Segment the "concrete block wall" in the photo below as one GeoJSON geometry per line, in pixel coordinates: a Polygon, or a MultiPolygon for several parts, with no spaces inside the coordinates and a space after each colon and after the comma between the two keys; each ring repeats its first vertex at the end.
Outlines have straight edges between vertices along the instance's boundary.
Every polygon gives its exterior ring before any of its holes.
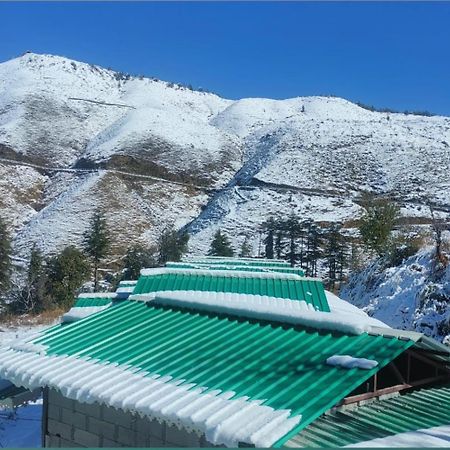
{"type": "Polygon", "coordinates": [[[47,413],[44,419],[44,447],[215,447],[202,436],[164,424],[110,407],[96,403],[90,405],[68,399],[55,390],[45,390],[44,395],[44,409],[47,413]]]}

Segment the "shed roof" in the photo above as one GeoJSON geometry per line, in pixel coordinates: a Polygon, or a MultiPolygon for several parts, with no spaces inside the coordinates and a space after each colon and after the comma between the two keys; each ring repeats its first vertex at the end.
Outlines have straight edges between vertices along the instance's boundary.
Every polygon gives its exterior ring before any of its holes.
{"type": "Polygon", "coordinates": [[[427,388],[408,393],[354,408],[341,409],[322,416],[286,443],[286,447],[340,447],[406,432],[450,424],[450,386],[427,388]]]}
{"type": "Polygon", "coordinates": [[[174,268],[196,269],[223,270],[233,270],[246,271],[265,272],[288,273],[303,276],[305,275],[303,270],[299,268],[286,267],[277,265],[264,265],[264,266],[240,264],[238,261],[235,265],[227,264],[212,264],[208,262],[194,262],[190,263],[184,262],[168,262],[165,267],[174,268]]]}
{"type": "Polygon", "coordinates": [[[47,385],[61,390],[64,395],[83,401],[98,400],[126,410],[136,411],[206,433],[212,443],[232,445],[239,441],[266,446],[282,444],[405,350],[413,345],[415,341],[366,334],[350,335],[320,331],[263,320],[257,320],[220,313],[192,310],[183,307],[125,300],[95,315],[61,328],[53,328],[34,341],[28,351],[9,349],[0,353],[0,375],[26,387],[47,385]],[[326,359],[336,353],[377,360],[378,366],[369,370],[340,368],[326,364],[326,359]],[[189,405],[193,401],[205,404],[188,413],[184,401],[190,395],[189,405]],[[212,400],[215,406],[220,422],[209,421],[212,400]],[[143,401],[155,389],[159,400],[155,403],[143,401]],[[160,394],[156,382],[165,385],[169,394],[160,394]],[[249,408],[254,413],[242,415],[249,408]],[[241,426],[244,419],[247,426],[241,426]]]}
{"type": "Polygon", "coordinates": [[[143,270],[133,293],[140,294],[162,291],[174,291],[181,290],[227,292],[268,296],[279,298],[288,298],[294,300],[302,300],[312,305],[320,311],[330,311],[322,282],[317,279],[302,277],[292,274],[241,271],[184,269],[163,268],[143,270]]]}
{"type": "Polygon", "coordinates": [[[290,265],[287,261],[283,260],[267,259],[257,258],[253,258],[211,257],[193,257],[189,258],[185,258],[181,261],[183,262],[196,264],[201,263],[212,265],[212,264],[227,265],[242,265],[263,267],[266,266],[290,267],[290,265]]]}

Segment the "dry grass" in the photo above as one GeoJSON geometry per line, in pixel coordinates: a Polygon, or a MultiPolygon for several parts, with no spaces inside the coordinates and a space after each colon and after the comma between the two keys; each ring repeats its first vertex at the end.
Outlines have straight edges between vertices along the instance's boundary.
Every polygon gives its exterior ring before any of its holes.
{"type": "Polygon", "coordinates": [[[55,322],[65,311],[64,309],[57,308],[55,309],[48,310],[38,314],[31,314],[15,315],[11,314],[5,315],[1,317],[1,325],[9,328],[25,326],[49,325],[55,322]]]}

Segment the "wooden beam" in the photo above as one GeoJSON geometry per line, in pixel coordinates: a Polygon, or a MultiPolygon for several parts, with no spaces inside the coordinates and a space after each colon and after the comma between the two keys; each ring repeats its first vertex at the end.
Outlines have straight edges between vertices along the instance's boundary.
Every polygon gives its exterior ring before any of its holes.
{"type": "Polygon", "coordinates": [[[360,401],[378,397],[380,396],[398,392],[415,387],[441,381],[449,380],[448,376],[442,375],[443,376],[432,377],[408,383],[404,383],[392,386],[375,391],[344,398],[338,405],[354,403],[360,401]]]}
{"type": "Polygon", "coordinates": [[[423,355],[416,353],[415,350],[407,349],[409,350],[406,350],[407,354],[414,358],[419,360],[429,365],[450,373],[450,369],[446,367],[443,363],[440,363],[436,361],[426,357],[423,355]]]}
{"type": "Polygon", "coordinates": [[[396,365],[394,361],[393,361],[386,367],[388,367],[393,371],[396,376],[398,380],[401,384],[406,384],[406,382],[401,373],[396,365]]]}

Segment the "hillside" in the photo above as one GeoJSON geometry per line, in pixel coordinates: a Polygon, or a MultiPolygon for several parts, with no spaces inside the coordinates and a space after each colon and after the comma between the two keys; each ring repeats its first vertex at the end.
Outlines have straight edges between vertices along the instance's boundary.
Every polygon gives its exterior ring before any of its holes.
{"type": "Polygon", "coordinates": [[[361,214],[360,198],[366,192],[395,196],[403,206],[402,213],[412,223],[420,224],[428,220],[427,200],[444,212],[450,205],[450,118],[371,112],[341,98],[329,97],[301,97],[284,100],[256,99],[229,100],[155,79],[131,76],[57,56],[28,53],[0,65],[0,207],[14,233],[14,245],[18,258],[25,257],[34,242],[49,255],[70,243],[78,244],[94,209],[99,208],[105,212],[118,256],[132,242],[154,243],[166,225],[185,226],[193,234],[189,247],[194,254],[205,251],[215,230],[220,227],[229,232],[236,248],[248,234],[256,253],[259,239],[254,229],[271,214],[286,216],[292,212],[324,222],[341,221],[350,223],[361,214]]]}
{"type": "Polygon", "coordinates": [[[433,337],[450,345],[450,265],[445,269],[436,269],[433,254],[433,249],[427,248],[412,256],[398,266],[386,268],[380,260],[374,262],[361,272],[354,275],[340,293],[341,297],[362,309],[371,316],[395,328],[417,331],[433,337]]]}

